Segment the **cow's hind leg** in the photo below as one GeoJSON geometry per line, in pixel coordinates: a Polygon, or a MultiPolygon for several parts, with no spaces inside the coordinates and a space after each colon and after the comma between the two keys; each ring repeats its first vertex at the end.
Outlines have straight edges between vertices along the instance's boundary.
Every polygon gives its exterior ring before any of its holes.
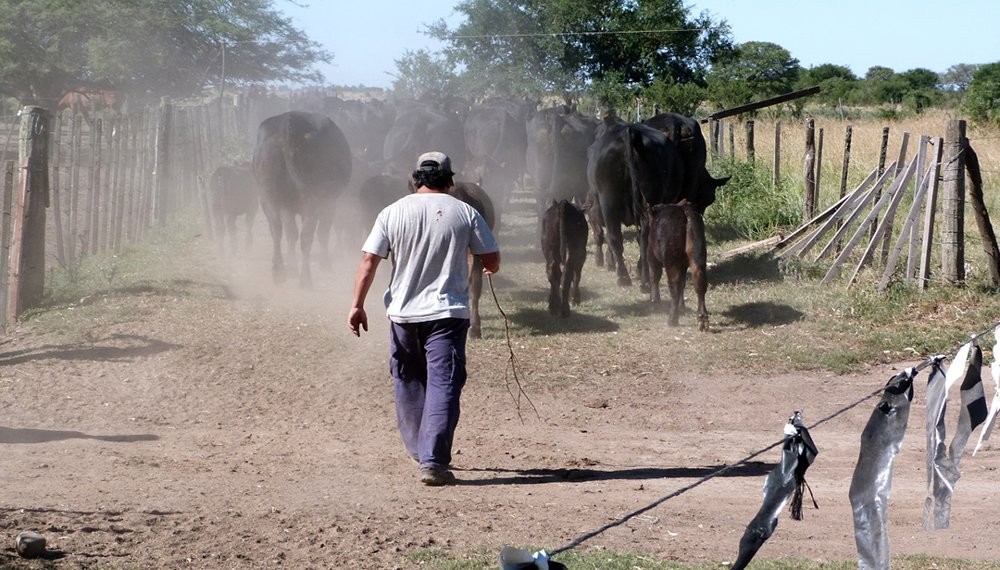
{"type": "Polygon", "coordinates": [[[234,254],[236,254],[238,250],[238,235],[236,223],[237,214],[227,214],[226,219],[226,228],[225,232],[228,236],[230,243],[230,251],[234,254]]]}
{"type": "Polygon", "coordinates": [[[655,304],[661,302],[660,289],[660,284],[663,272],[663,266],[655,256],[649,254],[648,258],[650,285],[650,291],[649,291],[651,302],[655,304]]]}
{"type": "Polygon", "coordinates": [[[283,226],[281,216],[276,213],[267,216],[270,231],[272,239],[272,275],[274,283],[282,283],[286,277],[285,268],[282,251],[283,226]]]}
{"type": "Polygon", "coordinates": [[[697,296],[698,306],[697,312],[700,331],[709,331],[709,315],[706,307],[705,298],[707,291],[707,250],[704,237],[704,227],[702,218],[691,211],[688,215],[686,251],[692,276],[692,282],[697,296]]]}
{"type": "Polygon", "coordinates": [[[248,253],[252,251],[253,243],[253,236],[255,217],[255,213],[249,213],[245,215],[246,233],[246,250],[248,253]]]}
{"type": "Polygon", "coordinates": [[[320,249],[319,260],[320,267],[325,270],[332,270],[333,266],[332,259],[330,253],[330,242],[334,213],[332,204],[324,207],[323,211],[318,221],[318,228],[316,234],[320,249]]]}
{"type": "Polygon", "coordinates": [[[676,327],[679,323],[679,315],[683,306],[684,291],[687,275],[686,266],[675,263],[670,263],[666,268],[668,282],[671,298],[671,309],[668,324],[676,327]]]}
{"type": "Polygon", "coordinates": [[[314,215],[304,215],[300,239],[301,260],[300,277],[300,287],[304,289],[308,289],[312,288],[311,268],[310,267],[311,251],[315,235],[318,222],[318,218],[314,215]]]}
{"type": "Polygon", "coordinates": [[[561,305],[560,290],[560,285],[562,278],[562,270],[561,265],[558,259],[554,258],[546,262],[546,271],[550,285],[550,293],[548,299],[548,311],[552,314],[557,314],[561,305]]]}

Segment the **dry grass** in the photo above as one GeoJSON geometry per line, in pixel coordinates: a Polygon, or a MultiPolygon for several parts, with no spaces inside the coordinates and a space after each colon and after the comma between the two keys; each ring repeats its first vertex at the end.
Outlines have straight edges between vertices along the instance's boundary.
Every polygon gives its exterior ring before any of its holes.
{"type": "MultiPolygon", "coordinates": [[[[820,175],[820,208],[825,207],[836,201],[839,195],[844,156],[846,128],[852,125],[852,141],[847,187],[848,191],[857,186],[869,172],[878,166],[884,126],[889,128],[889,135],[886,164],[896,160],[899,154],[903,133],[910,133],[906,161],[914,156],[921,136],[944,137],[947,121],[964,118],[953,111],[934,110],[917,117],[899,121],[888,121],[871,118],[855,120],[843,120],[820,116],[814,117],[817,145],[821,128],[823,133],[822,161],[820,175]]],[[[781,122],[780,153],[780,174],[802,186],[806,131],[804,118],[798,120],[763,118],[756,118],[754,143],[757,162],[773,170],[775,141],[775,124],[781,122]]],[[[980,160],[988,206],[997,201],[996,195],[1000,189],[1000,128],[986,127],[968,123],[967,135],[980,160]]],[[[743,121],[724,120],[724,155],[729,156],[733,153],[729,146],[729,125],[733,124],[735,158],[746,160],[746,139],[743,121]]],[[[807,108],[805,117],[810,116],[807,108]]]]}

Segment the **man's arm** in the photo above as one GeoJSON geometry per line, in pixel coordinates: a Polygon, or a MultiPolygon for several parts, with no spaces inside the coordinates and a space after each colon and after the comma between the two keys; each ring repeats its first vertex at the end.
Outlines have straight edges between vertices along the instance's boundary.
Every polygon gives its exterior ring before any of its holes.
{"type": "Polygon", "coordinates": [[[360,327],[367,333],[368,329],[368,318],[364,308],[364,303],[375,276],[379,264],[382,258],[377,255],[368,252],[364,252],[356,273],[354,294],[351,308],[349,313],[348,324],[351,331],[355,336],[360,336],[360,327]]]}
{"type": "Polygon", "coordinates": [[[479,257],[484,266],[483,272],[489,276],[498,272],[500,267],[500,255],[499,251],[483,254],[482,253],[479,257]]]}

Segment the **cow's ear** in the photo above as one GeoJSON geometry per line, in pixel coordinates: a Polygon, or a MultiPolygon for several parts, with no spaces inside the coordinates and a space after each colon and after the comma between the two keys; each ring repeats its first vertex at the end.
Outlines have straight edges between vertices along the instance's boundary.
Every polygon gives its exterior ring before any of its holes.
{"type": "Polygon", "coordinates": [[[731,178],[731,176],[726,176],[726,177],[715,179],[713,179],[714,184],[716,187],[720,187],[726,184],[731,178]]]}

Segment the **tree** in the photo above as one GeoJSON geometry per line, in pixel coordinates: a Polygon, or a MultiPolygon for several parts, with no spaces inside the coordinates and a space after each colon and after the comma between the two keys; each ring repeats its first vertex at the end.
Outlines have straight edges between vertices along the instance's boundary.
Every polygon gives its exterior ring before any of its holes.
{"type": "Polygon", "coordinates": [[[272,8],[273,0],[193,0],[186,2],[162,2],[158,0],[91,0],[87,2],[67,2],[63,0],[0,0],[0,93],[16,96],[21,102],[52,106],[61,93],[80,85],[113,87],[133,94],[186,96],[218,83],[224,72],[227,81],[242,83],[274,81],[306,81],[322,79],[312,66],[333,57],[291,25],[291,21],[272,8]]]}
{"type": "Polygon", "coordinates": [[[456,89],[458,78],[451,68],[450,64],[441,56],[432,54],[425,49],[414,51],[407,50],[402,58],[395,60],[397,71],[393,85],[393,90],[395,94],[404,98],[420,99],[426,96],[439,97],[447,93],[453,93],[456,89]]]}
{"type": "Polygon", "coordinates": [[[703,83],[707,66],[732,49],[728,25],[714,22],[705,13],[693,18],[682,0],[613,0],[605,2],[594,0],[463,0],[454,9],[467,18],[452,30],[443,20],[428,27],[427,33],[447,43],[444,52],[455,68],[463,69],[463,81],[476,95],[533,94],[554,92],[570,98],[597,82],[607,85],[607,81],[615,79],[634,92],[659,78],[680,83],[703,83]]]}
{"type": "Polygon", "coordinates": [[[708,76],[709,88],[709,98],[722,108],[733,107],[792,91],[801,71],[798,60],[792,57],[786,49],[777,44],[766,42],[747,42],[740,45],[732,57],[714,66],[708,76]]]}
{"type": "Polygon", "coordinates": [[[812,67],[806,70],[802,70],[795,89],[801,89],[819,85],[821,91],[816,96],[815,101],[832,105],[839,105],[849,102],[855,98],[859,85],[858,77],[847,67],[828,63],[812,67]]]}
{"type": "Polygon", "coordinates": [[[985,122],[1000,123],[1000,62],[980,66],[972,77],[963,105],[964,110],[969,113],[970,119],[979,122],[985,122]]]}
{"type": "Polygon", "coordinates": [[[950,67],[939,76],[939,84],[948,90],[952,90],[961,92],[966,90],[971,82],[975,72],[982,65],[974,64],[957,64],[950,67]]]}

